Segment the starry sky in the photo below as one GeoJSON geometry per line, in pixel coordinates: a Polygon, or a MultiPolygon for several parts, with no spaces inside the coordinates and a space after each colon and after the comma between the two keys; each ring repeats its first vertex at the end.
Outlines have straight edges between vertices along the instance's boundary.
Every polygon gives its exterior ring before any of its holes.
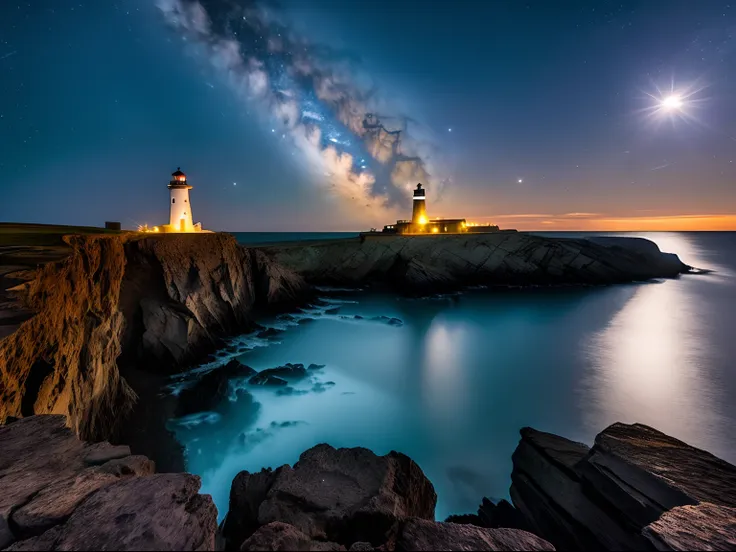
{"type": "Polygon", "coordinates": [[[736,228],[736,0],[549,1],[283,0],[279,3],[224,0],[6,0],[0,8],[0,221],[100,225],[106,220],[121,221],[124,227],[167,222],[170,173],[180,166],[189,176],[194,219],[208,229],[235,231],[358,231],[410,216],[412,188],[420,181],[426,186],[429,216],[458,217],[523,230],[675,230],[736,228]]]}

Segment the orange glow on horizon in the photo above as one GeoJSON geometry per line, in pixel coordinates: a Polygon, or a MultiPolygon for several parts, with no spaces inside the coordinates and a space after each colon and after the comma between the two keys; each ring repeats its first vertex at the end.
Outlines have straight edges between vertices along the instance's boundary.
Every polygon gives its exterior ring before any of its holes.
{"type": "Polygon", "coordinates": [[[597,213],[568,213],[563,215],[541,214],[513,214],[478,217],[498,224],[502,228],[513,228],[524,231],[697,231],[736,231],[736,214],[692,214],[637,216],[609,216],[597,213]]]}

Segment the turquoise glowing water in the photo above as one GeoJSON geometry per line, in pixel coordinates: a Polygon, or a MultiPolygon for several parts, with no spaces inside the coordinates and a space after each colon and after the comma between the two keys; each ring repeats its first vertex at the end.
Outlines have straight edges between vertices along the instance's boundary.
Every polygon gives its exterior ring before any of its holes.
{"type": "MultiPolygon", "coordinates": [[[[712,274],[651,283],[591,289],[504,291],[473,291],[454,296],[412,301],[365,292],[324,292],[330,303],[305,314],[300,324],[277,319],[268,323],[286,330],[273,340],[241,336],[236,342],[256,347],[237,358],[258,370],[287,363],[325,363],[326,367],[285,395],[266,389],[250,389],[252,396],[224,402],[216,413],[186,425],[171,423],[185,449],[188,470],[203,476],[203,492],[212,493],[222,517],[226,511],[231,480],[237,472],[295,462],[303,450],[323,441],[335,446],[364,446],[382,454],[394,449],[408,454],[423,468],[438,492],[437,516],[474,511],[482,496],[500,498],[508,496],[511,455],[518,441],[518,429],[527,425],[589,443],[597,432],[615,421],[646,423],[736,463],[736,374],[733,367],[736,360],[736,233],[666,233],[640,234],[657,242],[663,250],[675,252],[688,264],[717,271],[712,274]],[[402,325],[391,325],[379,316],[400,318],[402,325]]],[[[240,241],[254,243],[257,235],[239,235],[240,241]]],[[[283,235],[286,241],[299,236],[283,235]]]]}

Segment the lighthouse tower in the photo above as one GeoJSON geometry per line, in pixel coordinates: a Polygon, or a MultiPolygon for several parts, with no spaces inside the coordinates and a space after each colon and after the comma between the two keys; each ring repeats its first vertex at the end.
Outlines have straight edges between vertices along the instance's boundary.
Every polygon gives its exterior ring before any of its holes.
{"type": "Polygon", "coordinates": [[[193,187],[188,185],[186,175],[178,168],[176,172],[172,173],[172,179],[168,185],[170,192],[170,230],[176,232],[195,232],[193,222],[191,205],[189,199],[189,191],[193,187]]]}
{"type": "Polygon", "coordinates": [[[412,224],[416,226],[419,231],[422,231],[422,227],[427,224],[428,220],[426,215],[425,194],[425,189],[423,189],[421,183],[419,183],[413,193],[413,203],[412,224]]]}

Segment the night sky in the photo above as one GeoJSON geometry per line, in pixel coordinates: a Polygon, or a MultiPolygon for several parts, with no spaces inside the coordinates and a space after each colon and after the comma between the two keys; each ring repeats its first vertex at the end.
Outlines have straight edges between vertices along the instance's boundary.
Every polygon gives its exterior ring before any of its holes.
{"type": "Polygon", "coordinates": [[[355,231],[410,217],[412,188],[420,181],[427,186],[429,216],[459,217],[521,229],[736,229],[736,0],[541,1],[287,0],[279,4],[214,0],[1,1],[0,16],[0,221],[100,225],[106,220],[122,221],[124,227],[167,222],[170,173],[180,166],[190,179],[194,218],[209,229],[236,231],[355,231]]]}

